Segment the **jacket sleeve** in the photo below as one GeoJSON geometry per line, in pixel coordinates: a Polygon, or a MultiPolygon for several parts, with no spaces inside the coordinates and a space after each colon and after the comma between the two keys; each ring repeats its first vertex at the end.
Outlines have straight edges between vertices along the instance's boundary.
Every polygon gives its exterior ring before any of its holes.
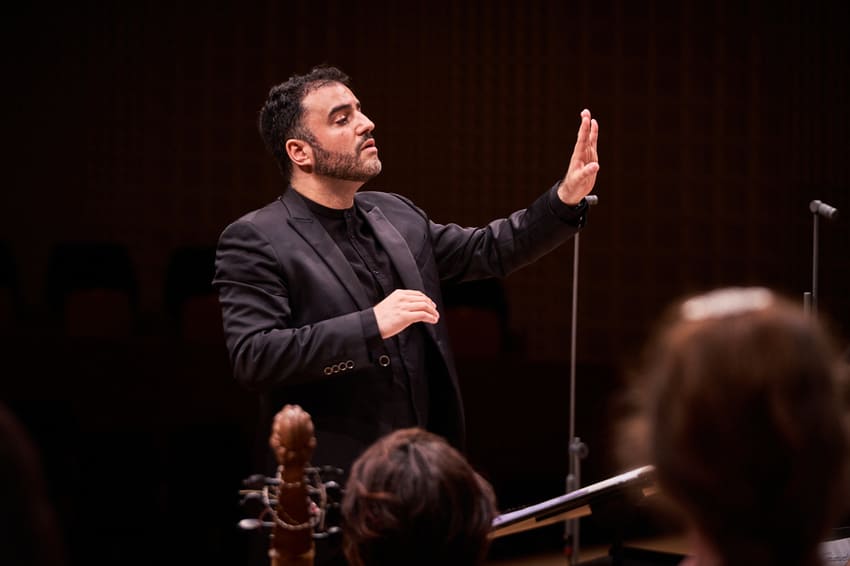
{"type": "Polygon", "coordinates": [[[356,371],[367,366],[374,367],[375,351],[381,344],[372,309],[357,311],[304,325],[294,326],[290,297],[291,285],[298,283],[288,281],[274,248],[259,228],[247,220],[240,220],[227,227],[219,238],[213,286],[218,290],[225,336],[235,378],[247,388],[256,391],[267,391],[283,384],[294,384],[336,377],[341,373],[356,371]]]}
{"type": "Polygon", "coordinates": [[[574,207],[564,204],[557,196],[557,184],[526,208],[515,212],[506,218],[495,220],[481,228],[464,228],[454,224],[441,225],[430,221],[430,233],[436,262],[439,267],[441,280],[448,283],[491,277],[503,277],[535,261],[567,241],[585,225],[588,205],[584,200],[574,207]]]}

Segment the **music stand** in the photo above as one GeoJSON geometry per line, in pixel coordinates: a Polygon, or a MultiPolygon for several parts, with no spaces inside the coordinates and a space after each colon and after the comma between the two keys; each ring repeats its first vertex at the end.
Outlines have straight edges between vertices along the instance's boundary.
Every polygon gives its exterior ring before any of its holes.
{"type": "MultiPolygon", "coordinates": [[[[580,460],[586,457],[589,451],[588,446],[575,435],[575,419],[576,363],[577,303],[579,257],[579,240],[580,234],[576,233],[574,237],[572,296],[571,329],[570,360],[571,360],[570,373],[569,443],[568,452],[568,473],[565,484],[565,490],[567,494],[577,491],[581,485],[580,474],[580,460]]],[[[564,539],[564,547],[570,549],[570,563],[574,566],[578,563],[579,545],[579,517],[570,518],[565,522],[564,539]]],[[[589,195],[584,198],[589,206],[595,205],[599,202],[597,195],[589,195]]]]}
{"type": "Polygon", "coordinates": [[[813,216],[813,241],[812,264],[812,291],[804,293],[803,305],[805,313],[817,317],[818,256],[818,250],[819,216],[823,216],[831,220],[837,218],[838,214],[837,209],[819,200],[812,200],[809,205],[809,209],[813,216]]]}
{"type": "Polygon", "coordinates": [[[574,520],[592,514],[592,508],[616,496],[632,496],[637,495],[644,497],[655,493],[656,474],[653,466],[647,465],[626,472],[548,500],[499,515],[492,521],[491,537],[496,538],[537,528],[565,520],[574,520]]]}

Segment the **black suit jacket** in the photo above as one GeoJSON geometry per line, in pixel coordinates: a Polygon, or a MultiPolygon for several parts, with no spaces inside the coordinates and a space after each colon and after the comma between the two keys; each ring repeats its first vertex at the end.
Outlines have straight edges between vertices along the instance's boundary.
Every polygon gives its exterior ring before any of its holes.
{"type": "MultiPolygon", "coordinates": [[[[374,313],[348,261],[296,191],[289,189],[277,200],[240,218],[222,232],[218,245],[214,285],[219,291],[226,340],[236,380],[263,394],[268,413],[261,421],[261,427],[270,426],[270,417],[286,403],[300,404],[311,415],[316,429],[317,447],[312,460],[318,465],[335,465],[347,470],[352,462],[369,444],[392,428],[393,416],[379,406],[385,387],[392,377],[380,336],[375,332],[374,313]]],[[[407,288],[423,291],[443,311],[441,284],[488,277],[502,277],[545,254],[572,236],[583,225],[586,203],[571,208],[558,201],[554,187],[527,208],[481,228],[464,228],[454,224],[438,225],[406,198],[392,193],[360,192],[354,198],[407,288]]],[[[443,317],[436,325],[425,325],[429,375],[411,385],[413,395],[427,395],[434,410],[428,427],[462,450],[464,445],[464,417],[458,381],[443,317]]],[[[266,439],[271,428],[262,428],[266,439]]]]}

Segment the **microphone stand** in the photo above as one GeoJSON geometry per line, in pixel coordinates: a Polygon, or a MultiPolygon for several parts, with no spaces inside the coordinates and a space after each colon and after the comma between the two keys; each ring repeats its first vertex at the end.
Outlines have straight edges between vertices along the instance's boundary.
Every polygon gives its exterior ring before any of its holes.
{"type": "Polygon", "coordinates": [[[838,215],[837,209],[818,200],[812,200],[809,205],[809,209],[813,216],[813,241],[812,264],[812,291],[804,293],[803,305],[805,314],[817,317],[817,296],[818,274],[818,244],[819,222],[819,216],[823,216],[829,219],[835,219],[838,215]]]}
{"type": "MultiPolygon", "coordinates": [[[[574,236],[572,299],[571,332],[570,357],[571,359],[570,376],[569,445],[568,474],[566,478],[566,493],[570,493],[578,489],[581,485],[580,474],[580,461],[588,455],[589,450],[587,446],[579,437],[575,436],[575,402],[576,380],[576,342],[578,273],[579,261],[579,233],[574,236]]],[[[565,521],[564,542],[564,549],[572,566],[577,566],[579,557],[579,517],[565,521]]],[[[589,206],[598,204],[598,197],[594,195],[589,195],[584,198],[589,206]]]]}

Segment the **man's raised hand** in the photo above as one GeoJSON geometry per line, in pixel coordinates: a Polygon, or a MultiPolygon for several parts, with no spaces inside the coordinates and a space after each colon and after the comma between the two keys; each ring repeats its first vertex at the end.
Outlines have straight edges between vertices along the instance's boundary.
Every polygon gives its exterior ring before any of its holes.
{"type": "Polygon", "coordinates": [[[576,205],[592,191],[599,168],[597,148],[598,130],[598,124],[596,120],[591,118],[590,110],[586,109],[581,112],[581,123],[578,133],[576,144],[565,176],[558,188],[558,196],[565,203],[569,205],[576,205]]]}

